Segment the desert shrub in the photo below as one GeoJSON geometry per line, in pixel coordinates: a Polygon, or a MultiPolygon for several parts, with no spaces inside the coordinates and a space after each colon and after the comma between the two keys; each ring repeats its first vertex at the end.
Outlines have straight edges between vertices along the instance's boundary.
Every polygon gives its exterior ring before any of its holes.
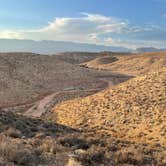
{"type": "Polygon", "coordinates": [[[51,137],[47,137],[47,138],[43,140],[41,144],[38,148],[38,150],[39,150],[43,153],[49,153],[56,154],[56,149],[57,151],[56,147],[56,143],[51,137]]]}
{"type": "Polygon", "coordinates": [[[77,156],[77,160],[81,162],[82,163],[84,164],[82,165],[88,165],[86,166],[90,165],[95,166],[98,164],[99,166],[99,164],[103,164],[107,162],[108,162],[108,160],[105,155],[105,149],[100,147],[92,146],[91,148],[86,151],[86,153],[82,153],[77,156]]]}
{"type": "Polygon", "coordinates": [[[147,157],[145,158],[144,154],[143,156],[143,151],[139,150],[141,149],[136,149],[129,147],[128,148],[122,149],[116,152],[114,156],[114,160],[116,164],[121,163],[136,165],[141,165],[153,163],[152,159],[150,157],[148,162],[147,157]]]}
{"type": "Polygon", "coordinates": [[[77,149],[88,149],[89,147],[88,143],[84,140],[83,139],[75,138],[76,137],[72,138],[73,137],[69,138],[66,138],[62,139],[59,141],[61,145],[65,146],[66,147],[75,147],[77,149]]]}
{"type": "Polygon", "coordinates": [[[8,136],[14,138],[20,138],[22,135],[20,131],[14,128],[10,128],[4,133],[8,136]]]}
{"type": "Polygon", "coordinates": [[[0,157],[4,159],[3,160],[7,162],[11,162],[15,164],[16,165],[20,165],[31,166],[29,165],[34,166],[32,165],[36,163],[33,161],[35,161],[33,152],[29,149],[23,146],[25,145],[21,144],[20,144],[15,141],[10,139],[10,138],[3,135],[1,135],[0,138],[0,157]]]}

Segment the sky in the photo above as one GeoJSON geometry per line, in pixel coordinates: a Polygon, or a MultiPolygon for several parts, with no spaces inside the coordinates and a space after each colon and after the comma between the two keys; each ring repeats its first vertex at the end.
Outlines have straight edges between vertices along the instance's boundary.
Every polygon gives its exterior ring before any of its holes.
{"type": "Polygon", "coordinates": [[[0,0],[0,38],[15,39],[47,40],[64,41],[99,44],[111,46],[120,46],[129,48],[146,47],[151,47],[166,48],[166,0],[0,0]]]}

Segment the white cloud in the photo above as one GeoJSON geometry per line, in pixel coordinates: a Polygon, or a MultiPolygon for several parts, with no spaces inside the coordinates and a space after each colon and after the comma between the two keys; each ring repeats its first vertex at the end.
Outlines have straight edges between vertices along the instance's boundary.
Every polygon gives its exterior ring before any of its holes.
{"type": "Polygon", "coordinates": [[[21,34],[20,32],[9,30],[3,30],[5,31],[0,31],[0,38],[9,39],[14,38],[18,39],[22,39],[21,34]]]}
{"type": "Polygon", "coordinates": [[[22,39],[45,40],[68,41],[90,43],[109,45],[123,46],[128,47],[136,47],[136,45],[144,45],[145,47],[145,41],[142,42],[138,41],[126,41],[112,37],[112,34],[116,34],[120,36],[148,31],[152,31],[155,29],[160,28],[154,25],[145,25],[144,27],[138,26],[132,26],[129,22],[128,20],[120,19],[108,16],[104,16],[99,14],[95,14],[83,13],[81,17],[58,17],[53,20],[53,21],[48,23],[48,25],[39,29],[15,31],[10,30],[6,31],[1,30],[0,34],[0,38],[13,38],[22,39]]]}
{"type": "MultiPolygon", "coordinates": [[[[89,42],[96,41],[99,35],[104,34],[110,33],[111,32],[118,33],[122,33],[125,31],[130,30],[128,21],[124,20],[117,19],[112,17],[102,16],[104,15],[94,14],[82,13],[82,17],[74,18],[76,17],[69,17],[55,18],[55,20],[47,24],[49,25],[40,29],[36,29],[27,31],[20,31],[14,32],[19,36],[21,36],[21,38],[28,38],[38,40],[59,40],[83,42],[89,42]]],[[[16,36],[6,34],[7,39],[9,37],[13,38],[16,36]]],[[[5,32],[4,35],[0,34],[0,37],[5,37],[5,32]]]]}
{"type": "Polygon", "coordinates": [[[49,23],[48,26],[29,32],[25,33],[25,38],[29,37],[35,39],[40,40],[44,39],[45,40],[58,40],[86,42],[93,42],[93,38],[95,42],[96,40],[101,34],[106,34],[112,32],[117,33],[121,33],[128,28],[128,22],[126,21],[122,21],[114,18],[96,14],[91,14],[83,13],[83,16],[78,18],[55,18],[55,20],[54,21],[49,23]]]}

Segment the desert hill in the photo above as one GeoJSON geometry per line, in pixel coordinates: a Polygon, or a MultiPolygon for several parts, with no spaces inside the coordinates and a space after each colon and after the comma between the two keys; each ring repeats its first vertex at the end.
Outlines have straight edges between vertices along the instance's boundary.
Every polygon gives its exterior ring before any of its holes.
{"type": "MultiPolygon", "coordinates": [[[[165,123],[166,115],[165,111],[166,107],[166,68],[157,68],[155,72],[147,66],[144,66],[153,57],[154,64],[159,64],[160,67],[165,66],[165,54],[161,55],[156,60],[156,55],[146,54],[138,55],[139,62],[146,57],[149,59],[142,63],[145,72],[143,76],[139,76],[133,78],[117,72],[127,73],[128,69],[124,72],[118,68],[114,72],[107,70],[98,70],[78,66],[80,62],[85,62],[95,58],[96,66],[108,65],[120,62],[123,70],[125,65],[133,57],[136,66],[136,55],[129,55],[109,53],[91,54],[87,53],[87,55],[71,53],[50,56],[27,53],[2,53],[0,56],[0,85],[0,100],[2,108],[0,111],[0,165],[18,166],[25,165],[29,166],[42,165],[47,165],[51,166],[60,165],[64,165],[68,166],[75,165],[79,166],[84,165],[90,166],[103,165],[148,165],[165,165],[166,161],[166,146],[165,123]],[[11,107],[3,111],[4,104],[11,107]],[[18,111],[19,107],[23,107],[24,111],[18,111]],[[62,55],[61,59],[57,57],[62,55]],[[50,110],[56,105],[54,109],[50,110]]],[[[139,70],[136,74],[140,75],[139,70]]],[[[133,69],[135,67],[129,66],[133,69]]]]}
{"type": "Polygon", "coordinates": [[[63,61],[58,60],[56,57],[52,56],[43,55],[28,53],[1,53],[0,56],[0,106],[6,106],[14,104],[18,104],[32,101],[36,98],[40,98],[40,97],[50,93],[67,89],[77,89],[81,88],[84,89],[97,88],[102,87],[104,83],[100,80],[93,78],[98,75],[87,69],[67,63],[63,61]]]}
{"type": "Polygon", "coordinates": [[[120,138],[124,140],[130,140],[138,142],[144,142],[152,144],[159,144],[162,146],[166,146],[165,124],[166,112],[166,68],[164,68],[158,72],[153,72],[149,74],[132,79],[115,87],[85,98],[81,98],[61,103],[54,108],[54,120],[58,123],[66,125],[71,127],[78,128],[83,128],[98,131],[104,131],[111,134],[113,136],[120,138]]]}
{"type": "Polygon", "coordinates": [[[91,61],[84,63],[80,64],[83,66],[91,68],[100,69],[109,70],[122,73],[133,75],[137,75],[144,74],[151,71],[155,71],[161,68],[162,67],[166,66],[166,52],[153,52],[151,53],[146,53],[133,55],[125,56],[119,56],[121,55],[111,57],[107,56],[103,57],[99,57],[91,61]]]}
{"type": "MultiPolygon", "coordinates": [[[[93,93],[102,89],[103,89],[109,85],[113,85],[125,81],[131,77],[121,74],[117,75],[109,71],[100,71],[93,69],[89,69],[73,64],[75,59],[72,57],[75,57],[75,54],[64,54],[64,56],[61,60],[57,55],[52,56],[29,53],[0,53],[0,107],[9,107],[24,104],[28,104],[39,100],[48,95],[61,92],[72,91],[77,95],[77,91],[89,91],[93,93]],[[70,58],[73,62],[68,63],[70,58]]],[[[77,59],[85,60],[84,56],[85,57],[93,57],[97,54],[88,53],[83,56],[84,53],[76,55],[76,61],[80,61],[77,59]]]]}
{"type": "Polygon", "coordinates": [[[26,166],[47,165],[51,166],[60,165],[65,165],[69,159],[69,155],[72,149],[71,150],[63,147],[61,141],[65,140],[64,136],[68,136],[69,138],[74,134],[80,134],[77,130],[72,129],[62,125],[55,124],[45,121],[41,119],[35,119],[29,118],[9,112],[0,111],[0,165],[9,166],[21,166],[25,165],[26,166]]]}
{"type": "Polygon", "coordinates": [[[100,57],[100,53],[86,52],[60,52],[62,53],[58,53],[52,56],[57,56],[58,59],[72,64],[78,64],[92,60],[98,57],[99,55],[100,57]]]}
{"type": "Polygon", "coordinates": [[[96,58],[98,59],[102,58],[101,59],[105,57],[105,56],[107,57],[111,57],[112,59],[112,56],[122,56],[131,55],[131,53],[126,53],[110,52],[105,51],[103,52],[64,52],[58,53],[53,56],[55,56],[60,60],[73,64],[77,64],[86,63],[86,62],[96,60],[96,58]]]}
{"type": "Polygon", "coordinates": [[[115,62],[119,60],[119,57],[115,56],[110,56],[106,55],[108,56],[101,56],[94,59],[88,62],[87,62],[80,64],[81,66],[86,67],[100,69],[100,68],[103,69],[102,66],[105,65],[115,62]]]}

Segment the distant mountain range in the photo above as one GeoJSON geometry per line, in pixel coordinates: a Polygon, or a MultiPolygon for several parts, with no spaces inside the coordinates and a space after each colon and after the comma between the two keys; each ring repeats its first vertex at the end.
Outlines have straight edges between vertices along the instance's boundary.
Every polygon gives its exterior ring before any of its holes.
{"type": "Polygon", "coordinates": [[[140,47],[142,48],[137,48],[136,51],[138,53],[153,52],[155,52],[166,51],[166,48],[158,49],[160,48],[150,47],[140,47]]]}
{"type": "Polygon", "coordinates": [[[136,50],[130,49],[124,47],[99,45],[93,44],[84,43],[80,43],[61,41],[53,41],[49,40],[37,41],[32,40],[8,39],[0,39],[0,52],[30,52],[42,54],[52,54],[60,52],[71,52],[75,51],[80,52],[100,52],[104,51],[121,52],[131,52],[140,53],[151,52],[166,51],[166,48],[160,49],[152,47],[145,47],[137,48],[136,50]]]}
{"type": "Polygon", "coordinates": [[[97,52],[104,51],[123,52],[128,52],[132,51],[128,49],[127,48],[121,47],[108,46],[91,44],[81,43],[68,42],[56,41],[46,41],[48,40],[41,41],[27,40],[9,39],[0,39],[0,52],[31,52],[45,54],[51,54],[59,52],[79,51],[88,52],[97,52]]]}

